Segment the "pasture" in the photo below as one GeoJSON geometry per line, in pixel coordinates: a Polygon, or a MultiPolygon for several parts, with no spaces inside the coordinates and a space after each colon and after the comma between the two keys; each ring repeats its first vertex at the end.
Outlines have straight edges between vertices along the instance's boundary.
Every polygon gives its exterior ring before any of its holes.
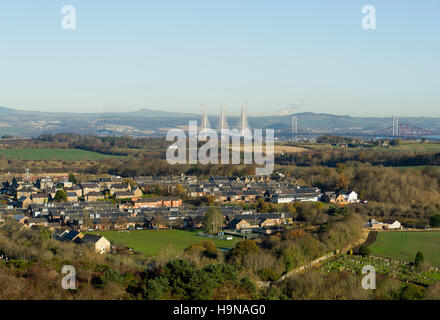
{"type": "Polygon", "coordinates": [[[117,244],[122,244],[141,252],[147,255],[155,255],[159,253],[161,249],[171,244],[173,248],[180,251],[185,249],[192,244],[208,240],[213,241],[215,245],[219,248],[231,249],[239,239],[235,237],[233,240],[224,240],[214,239],[198,236],[198,231],[172,230],[130,230],[129,232],[107,231],[93,232],[94,234],[98,234],[104,236],[110,241],[117,244]]]}
{"type": "Polygon", "coordinates": [[[375,242],[369,246],[373,255],[376,256],[390,258],[404,261],[413,262],[417,251],[422,251],[424,256],[425,263],[440,267],[440,231],[417,231],[413,232],[378,232],[377,238],[375,242]]]}
{"type": "Polygon", "coordinates": [[[416,141],[403,141],[398,145],[388,147],[378,146],[373,147],[374,150],[379,150],[384,151],[384,150],[392,152],[404,152],[419,153],[436,152],[440,152],[440,143],[436,141],[428,141],[424,142],[416,141]]]}
{"type": "Polygon", "coordinates": [[[77,149],[66,149],[56,148],[52,149],[48,148],[24,148],[22,149],[16,148],[12,149],[0,149],[0,158],[6,160],[97,160],[109,158],[120,158],[119,156],[107,155],[95,152],[77,149]]]}

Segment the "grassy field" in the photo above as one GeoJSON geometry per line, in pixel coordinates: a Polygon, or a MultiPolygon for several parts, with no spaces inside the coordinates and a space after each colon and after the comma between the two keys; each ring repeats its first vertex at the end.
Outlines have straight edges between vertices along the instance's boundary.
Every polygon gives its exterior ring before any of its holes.
{"type": "MultiPolygon", "coordinates": [[[[400,145],[396,146],[386,147],[382,146],[368,145],[364,147],[358,146],[351,148],[343,149],[349,151],[366,151],[371,150],[376,151],[399,152],[413,152],[417,153],[436,152],[440,152],[440,142],[432,141],[421,142],[419,141],[402,141],[400,145]]],[[[341,147],[327,143],[298,143],[297,147],[312,150],[340,150],[341,147]]]]}
{"type": "Polygon", "coordinates": [[[409,141],[403,141],[400,145],[396,146],[391,146],[391,148],[381,147],[383,146],[377,146],[373,147],[373,149],[380,150],[386,150],[392,152],[413,152],[417,153],[434,152],[440,152],[440,143],[431,141],[427,142],[409,141]]]}
{"type": "Polygon", "coordinates": [[[413,262],[417,251],[422,251],[424,256],[425,263],[429,263],[434,266],[440,266],[440,232],[434,231],[428,231],[424,232],[420,231],[421,232],[379,232],[376,240],[373,244],[369,246],[374,256],[386,257],[398,260],[413,262]]]}
{"type": "Polygon", "coordinates": [[[108,158],[121,158],[118,156],[107,155],[89,151],[76,149],[30,149],[0,149],[0,157],[6,160],[96,160],[108,158]]]}
{"type": "Polygon", "coordinates": [[[228,249],[232,248],[239,239],[235,237],[233,240],[222,240],[212,239],[205,237],[197,236],[198,232],[193,231],[173,230],[135,230],[128,232],[120,232],[118,235],[118,231],[107,231],[97,232],[98,234],[103,236],[114,243],[123,244],[147,255],[155,255],[160,252],[160,249],[171,243],[174,249],[183,250],[192,244],[207,240],[212,240],[218,248],[223,248],[228,249]]]}

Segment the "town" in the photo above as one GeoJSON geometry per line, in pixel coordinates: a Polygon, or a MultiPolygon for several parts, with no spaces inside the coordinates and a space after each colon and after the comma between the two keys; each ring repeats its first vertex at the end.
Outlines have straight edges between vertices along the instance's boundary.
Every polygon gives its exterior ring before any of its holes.
{"type": "Polygon", "coordinates": [[[47,227],[51,230],[59,233],[68,230],[87,232],[99,230],[131,230],[176,228],[181,229],[193,229],[202,228],[203,218],[209,208],[208,203],[218,205],[225,222],[222,228],[222,233],[244,236],[248,233],[270,234],[281,230],[294,222],[290,212],[258,213],[254,210],[244,210],[242,205],[259,201],[277,204],[292,204],[296,202],[326,202],[341,206],[347,204],[360,202],[355,191],[323,192],[318,188],[296,185],[295,180],[280,174],[268,176],[226,177],[211,177],[203,181],[194,176],[151,176],[124,178],[112,176],[99,178],[95,180],[77,183],[74,175],[67,176],[39,177],[28,175],[15,176],[9,181],[2,182],[2,203],[0,209],[0,218],[12,217],[16,221],[30,227],[47,227]],[[147,196],[158,189],[164,190],[176,196],[147,196]],[[208,200],[205,206],[190,205],[190,203],[202,199],[208,200]]]}

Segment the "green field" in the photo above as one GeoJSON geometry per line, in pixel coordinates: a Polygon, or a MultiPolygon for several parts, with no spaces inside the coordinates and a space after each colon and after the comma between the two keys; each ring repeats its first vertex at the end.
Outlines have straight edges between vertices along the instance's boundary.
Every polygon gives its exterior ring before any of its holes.
{"type": "Polygon", "coordinates": [[[27,149],[0,149],[0,158],[7,160],[96,160],[108,158],[120,158],[117,156],[107,155],[95,152],[77,149],[34,149],[31,148],[27,149]]]}
{"type": "Polygon", "coordinates": [[[391,148],[381,147],[383,146],[377,146],[373,147],[373,149],[378,150],[386,150],[392,152],[413,152],[417,153],[436,152],[440,152],[440,143],[431,141],[427,142],[409,141],[402,141],[400,145],[396,146],[391,146],[391,148]]]}
{"type": "MultiPolygon", "coordinates": [[[[387,147],[382,146],[368,145],[364,147],[358,146],[351,148],[347,148],[343,150],[356,152],[357,151],[366,151],[371,150],[376,151],[399,152],[412,152],[417,153],[436,152],[440,152],[440,142],[432,141],[423,142],[417,141],[401,141],[400,145],[387,147]]],[[[327,143],[295,143],[296,146],[305,148],[313,150],[340,150],[341,147],[327,143]]]]}
{"type": "Polygon", "coordinates": [[[233,240],[222,240],[212,239],[205,237],[197,236],[198,232],[193,231],[173,230],[134,230],[127,232],[110,231],[94,232],[105,237],[110,241],[119,244],[123,244],[147,255],[155,255],[160,252],[160,249],[165,247],[171,243],[174,249],[183,250],[192,244],[207,240],[212,240],[218,248],[223,248],[228,249],[232,248],[239,239],[235,237],[233,240]]]}
{"type": "Polygon", "coordinates": [[[424,232],[420,231],[421,232],[379,232],[376,240],[373,244],[369,246],[373,255],[377,256],[390,258],[398,260],[413,262],[417,251],[422,251],[424,256],[425,263],[440,267],[440,232],[434,231],[428,231],[424,232]]]}

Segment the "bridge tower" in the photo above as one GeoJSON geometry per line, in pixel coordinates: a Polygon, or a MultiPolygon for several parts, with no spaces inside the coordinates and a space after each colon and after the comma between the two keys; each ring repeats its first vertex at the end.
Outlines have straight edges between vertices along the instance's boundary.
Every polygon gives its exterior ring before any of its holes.
{"type": "Polygon", "coordinates": [[[298,120],[297,116],[293,116],[292,114],[291,119],[291,135],[292,135],[291,139],[292,141],[294,140],[294,136],[296,136],[298,132],[298,120]]]}
{"type": "Polygon", "coordinates": [[[393,120],[392,133],[393,136],[399,136],[399,121],[398,116],[393,116],[392,119],[393,120]]]}

